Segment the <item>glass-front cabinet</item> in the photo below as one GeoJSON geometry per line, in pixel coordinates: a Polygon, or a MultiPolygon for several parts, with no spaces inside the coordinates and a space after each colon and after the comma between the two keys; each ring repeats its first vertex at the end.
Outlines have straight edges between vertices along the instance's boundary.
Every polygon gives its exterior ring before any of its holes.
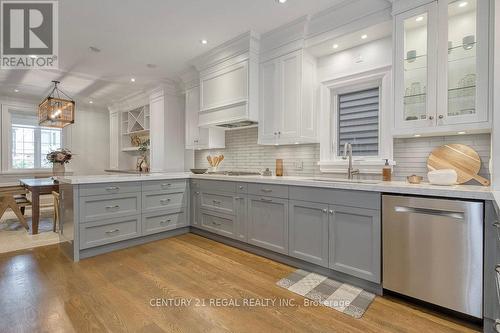
{"type": "Polygon", "coordinates": [[[488,18],[489,0],[440,0],[397,14],[395,18],[395,123],[394,134],[408,134],[417,129],[423,133],[454,131],[465,129],[485,129],[489,127],[488,108],[488,18]]]}

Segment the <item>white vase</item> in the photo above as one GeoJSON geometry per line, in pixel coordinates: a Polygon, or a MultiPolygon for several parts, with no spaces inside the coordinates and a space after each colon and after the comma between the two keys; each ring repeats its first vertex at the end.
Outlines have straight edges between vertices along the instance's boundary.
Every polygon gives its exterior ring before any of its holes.
{"type": "Polygon", "coordinates": [[[52,171],[54,176],[64,176],[65,172],[65,168],[64,164],[58,163],[53,163],[52,171]]]}

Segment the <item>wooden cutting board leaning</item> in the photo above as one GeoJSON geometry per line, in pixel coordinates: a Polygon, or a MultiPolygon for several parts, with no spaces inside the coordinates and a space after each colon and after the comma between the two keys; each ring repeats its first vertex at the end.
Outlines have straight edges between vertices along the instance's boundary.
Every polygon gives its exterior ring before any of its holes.
{"type": "Polygon", "coordinates": [[[434,149],[428,158],[427,163],[429,171],[448,169],[454,169],[458,175],[458,184],[463,184],[473,179],[485,186],[489,186],[491,182],[487,179],[478,175],[481,168],[481,160],[479,154],[472,148],[463,144],[447,144],[434,149]]]}

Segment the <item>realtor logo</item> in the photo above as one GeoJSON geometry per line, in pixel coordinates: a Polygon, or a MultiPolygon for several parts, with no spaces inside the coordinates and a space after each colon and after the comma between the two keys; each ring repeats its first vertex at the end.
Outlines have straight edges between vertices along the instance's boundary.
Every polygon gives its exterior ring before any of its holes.
{"type": "Polygon", "coordinates": [[[36,69],[43,68],[58,69],[58,1],[30,1],[0,0],[1,34],[0,69],[36,69]]]}

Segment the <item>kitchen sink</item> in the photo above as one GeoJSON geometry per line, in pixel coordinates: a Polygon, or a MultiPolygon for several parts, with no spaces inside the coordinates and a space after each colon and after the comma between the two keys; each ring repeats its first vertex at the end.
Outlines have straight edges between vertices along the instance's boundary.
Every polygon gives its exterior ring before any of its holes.
{"type": "Polygon", "coordinates": [[[355,179],[351,180],[347,179],[327,178],[314,178],[313,181],[327,182],[334,183],[351,183],[370,184],[377,184],[381,182],[377,180],[367,180],[355,179]]]}

